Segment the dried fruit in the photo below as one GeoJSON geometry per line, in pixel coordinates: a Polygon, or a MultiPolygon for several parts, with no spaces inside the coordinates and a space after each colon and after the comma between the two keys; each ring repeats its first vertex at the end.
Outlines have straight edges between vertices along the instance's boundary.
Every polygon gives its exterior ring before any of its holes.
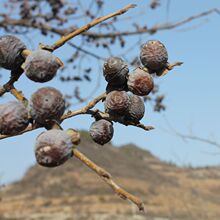
{"type": "Polygon", "coordinates": [[[141,97],[140,97],[136,95],[130,95],[130,100],[131,104],[130,104],[128,112],[125,116],[125,120],[130,120],[128,121],[136,122],[136,123],[140,121],[143,117],[145,112],[145,107],[144,102],[141,97]]]}
{"type": "Polygon", "coordinates": [[[10,35],[7,35],[0,37],[0,67],[11,70],[15,70],[15,69],[19,68],[24,61],[24,59],[21,54],[21,53],[26,47],[24,43],[21,40],[14,36],[10,35]]]}
{"type": "Polygon", "coordinates": [[[109,57],[104,64],[103,71],[104,76],[107,82],[110,84],[114,86],[120,86],[126,84],[128,72],[129,72],[127,64],[120,58],[118,57],[109,57]]]}
{"type": "Polygon", "coordinates": [[[129,75],[128,80],[128,87],[129,91],[130,91],[134,94],[140,96],[145,96],[149,94],[152,90],[154,88],[154,84],[152,76],[145,70],[139,67],[139,68],[136,69],[129,75]]]}
{"type": "Polygon", "coordinates": [[[40,124],[46,124],[48,120],[54,120],[59,121],[65,109],[65,101],[63,96],[61,92],[54,88],[50,87],[45,87],[38,90],[32,95],[29,103],[30,113],[30,114],[35,121],[40,124]]]}
{"type": "Polygon", "coordinates": [[[48,167],[55,167],[60,165],[67,161],[72,155],[73,154],[72,150],[73,146],[71,139],[71,137],[66,133],[68,132],[61,130],[53,129],[44,132],[38,136],[36,140],[35,151],[36,161],[37,159],[38,164],[48,167]]]}
{"type": "Polygon", "coordinates": [[[165,67],[166,67],[168,59],[168,54],[165,46],[159,41],[155,40],[150,40],[152,41],[149,41],[143,45],[141,50],[140,57],[141,63],[146,67],[153,71],[157,71],[165,67]]]}
{"type": "Polygon", "coordinates": [[[91,124],[89,131],[90,135],[94,141],[95,142],[101,145],[103,145],[110,141],[112,139],[114,131],[112,123],[104,119],[103,119],[96,121],[91,124]]]}
{"type": "Polygon", "coordinates": [[[109,93],[108,94],[105,101],[105,111],[110,114],[115,115],[121,115],[125,114],[128,110],[130,104],[130,100],[128,94],[124,91],[113,91],[109,93]]]}
{"type": "Polygon", "coordinates": [[[106,88],[106,92],[107,94],[111,92],[116,90],[119,91],[128,91],[127,83],[123,84],[124,85],[116,86],[112,85],[109,83],[108,83],[106,88]]]}
{"type": "Polygon", "coordinates": [[[0,105],[0,133],[6,135],[13,135],[17,134],[25,129],[28,125],[29,124],[28,113],[27,109],[25,108],[23,104],[17,101],[12,101],[5,104],[0,105]]]}
{"type": "Polygon", "coordinates": [[[59,59],[50,52],[45,50],[41,50],[43,49],[32,52],[28,57],[27,57],[23,67],[25,71],[27,77],[32,80],[36,82],[42,82],[40,83],[46,82],[52,79],[56,74],[56,73],[60,66],[60,62],[59,64],[58,61],[59,59]]]}

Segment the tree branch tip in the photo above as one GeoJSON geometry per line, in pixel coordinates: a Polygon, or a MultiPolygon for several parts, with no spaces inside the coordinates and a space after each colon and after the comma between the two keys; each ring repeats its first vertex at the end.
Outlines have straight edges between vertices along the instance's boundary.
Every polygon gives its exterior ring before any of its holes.
{"type": "Polygon", "coordinates": [[[130,8],[134,8],[138,5],[136,4],[129,4],[128,7],[130,8]]]}
{"type": "Polygon", "coordinates": [[[220,15],[220,10],[217,8],[213,8],[213,12],[214,11],[218,14],[220,15]]]}
{"type": "Polygon", "coordinates": [[[138,206],[139,210],[140,211],[145,212],[144,206],[143,202],[138,206]]]}
{"type": "Polygon", "coordinates": [[[179,61],[175,63],[177,64],[175,65],[179,66],[185,63],[180,61],[179,61]]]}

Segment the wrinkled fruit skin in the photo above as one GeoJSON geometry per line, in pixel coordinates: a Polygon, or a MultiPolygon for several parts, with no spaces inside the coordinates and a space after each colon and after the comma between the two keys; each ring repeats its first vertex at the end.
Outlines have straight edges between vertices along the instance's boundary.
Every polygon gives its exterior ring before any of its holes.
{"type": "Polygon", "coordinates": [[[12,101],[5,104],[0,105],[0,133],[6,135],[13,135],[17,134],[25,129],[28,125],[29,124],[28,113],[27,109],[25,108],[23,104],[17,101],[12,101]]]}
{"type": "Polygon", "coordinates": [[[71,139],[71,137],[65,132],[67,131],[53,129],[44,132],[38,136],[36,140],[35,151],[35,156],[38,163],[39,164],[46,167],[55,167],[60,165],[67,161],[72,155],[72,151],[73,145],[71,139]]]}
{"type": "Polygon", "coordinates": [[[109,57],[104,64],[103,71],[104,76],[106,80],[110,85],[115,86],[120,86],[126,84],[128,72],[129,72],[127,64],[120,58],[118,57],[109,57]]]}
{"type": "Polygon", "coordinates": [[[24,69],[27,77],[33,81],[43,83],[51,80],[56,74],[56,73],[60,66],[58,62],[57,61],[57,57],[52,54],[51,52],[44,50],[39,50],[32,52],[26,59],[24,66],[24,69]]]}
{"type": "Polygon", "coordinates": [[[109,82],[106,87],[106,92],[107,94],[111,92],[116,90],[119,91],[128,91],[127,83],[123,84],[124,85],[117,86],[111,85],[109,82]]]}
{"type": "Polygon", "coordinates": [[[2,67],[9,70],[15,70],[20,67],[23,62],[24,62],[24,58],[21,56],[21,52],[26,48],[25,44],[19,39],[16,37],[11,35],[8,35],[0,37],[0,67],[2,67]]]}
{"type": "Polygon", "coordinates": [[[103,145],[110,141],[112,139],[114,131],[112,123],[106,120],[102,119],[97,121],[96,121],[91,124],[89,131],[90,135],[94,141],[95,142],[101,145],[103,145]]]}
{"type": "Polygon", "coordinates": [[[130,104],[128,112],[125,116],[125,120],[132,121],[132,122],[136,122],[136,123],[140,121],[143,117],[145,112],[145,107],[144,102],[142,98],[136,95],[130,95],[130,100],[131,104],[130,104]]]}
{"type": "Polygon", "coordinates": [[[43,125],[47,123],[47,120],[54,120],[59,121],[65,109],[65,101],[61,92],[54,88],[50,87],[45,87],[36,91],[31,97],[29,104],[30,114],[33,119],[38,123],[43,125]]]}
{"type": "Polygon", "coordinates": [[[155,41],[149,41],[143,45],[141,50],[140,57],[141,63],[146,67],[150,69],[150,70],[157,71],[165,67],[166,67],[168,59],[168,54],[165,46],[159,41],[153,40],[155,41]]]}
{"type": "Polygon", "coordinates": [[[133,73],[130,74],[128,78],[128,87],[129,91],[130,91],[134,94],[140,96],[145,96],[149,94],[153,89],[154,88],[154,84],[152,76],[147,72],[141,68],[138,68],[134,70],[133,73]]]}
{"type": "Polygon", "coordinates": [[[109,95],[106,96],[105,105],[105,111],[110,114],[115,115],[124,115],[128,110],[130,103],[129,95],[124,91],[113,91],[107,94],[109,95]]]}

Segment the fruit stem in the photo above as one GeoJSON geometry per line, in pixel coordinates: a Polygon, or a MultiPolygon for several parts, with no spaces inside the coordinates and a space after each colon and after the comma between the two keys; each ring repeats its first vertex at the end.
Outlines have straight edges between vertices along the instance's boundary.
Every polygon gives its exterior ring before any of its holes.
{"type": "Polygon", "coordinates": [[[11,76],[9,81],[8,82],[4,84],[2,88],[0,88],[0,97],[4,95],[5,93],[10,92],[18,101],[22,102],[25,106],[26,108],[28,104],[28,101],[24,96],[22,93],[23,92],[18,91],[14,86],[14,84],[20,77],[23,73],[23,71],[20,67],[18,70],[12,70],[11,72],[11,76]]]}
{"type": "Polygon", "coordinates": [[[183,64],[183,62],[178,61],[172,64],[170,64],[168,63],[166,67],[161,70],[156,72],[156,75],[160,77],[165,76],[168,72],[174,68],[174,67],[179,66],[183,64]]]}
{"type": "Polygon", "coordinates": [[[73,151],[73,156],[74,156],[84,163],[87,166],[99,175],[113,190],[113,191],[123,199],[127,199],[136,204],[140,211],[144,211],[144,206],[142,201],[137,197],[129,193],[115,183],[112,178],[111,174],[110,174],[105,170],[99,166],[97,165],[86,156],[77,149],[74,148],[73,151]]]}
{"type": "Polygon", "coordinates": [[[98,102],[104,100],[106,96],[106,93],[102,93],[102,94],[98,96],[88,103],[87,105],[80,109],[75,111],[69,111],[64,114],[61,118],[61,122],[62,121],[66,119],[70,118],[77,115],[84,114],[89,114],[88,111],[89,110],[93,108],[98,102]]]}

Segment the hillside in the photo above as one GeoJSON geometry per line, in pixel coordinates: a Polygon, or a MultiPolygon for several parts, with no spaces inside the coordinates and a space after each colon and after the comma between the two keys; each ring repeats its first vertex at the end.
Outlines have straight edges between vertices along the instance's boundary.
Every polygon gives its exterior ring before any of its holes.
{"type": "Polygon", "coordinates": [[[147,219],[152,220],[169,220],[173,219],[182,220],[206,219],[215,220],[220,219],[220,168],[215,167],[195,169],[185,168],[180,168],[170,164],[161,161],[149,152],[141,149],[136,146],[131,144],[117,148],[110,144],[103,146],[99,146],[93,143],[87,133],[83,132],[83,139],[79,149],[98,164],[103,167],[112,174],[117,183],[129,191],[143,199],[147,213],[140,213],[129,201],[125,201],[119,198],[112,191],[100,178],[79,161],[75,157],[62,166],[50,169],[44,168],[37,165],[31,167],[20,181],[2,188],[0,192],[0,220],[7,220],[17,219],[22,220],[71,220],[69,219],[80,220],[88,219],[94,220],[103,219],[128,220],[132,219],[141,220],[147,219]]]}

